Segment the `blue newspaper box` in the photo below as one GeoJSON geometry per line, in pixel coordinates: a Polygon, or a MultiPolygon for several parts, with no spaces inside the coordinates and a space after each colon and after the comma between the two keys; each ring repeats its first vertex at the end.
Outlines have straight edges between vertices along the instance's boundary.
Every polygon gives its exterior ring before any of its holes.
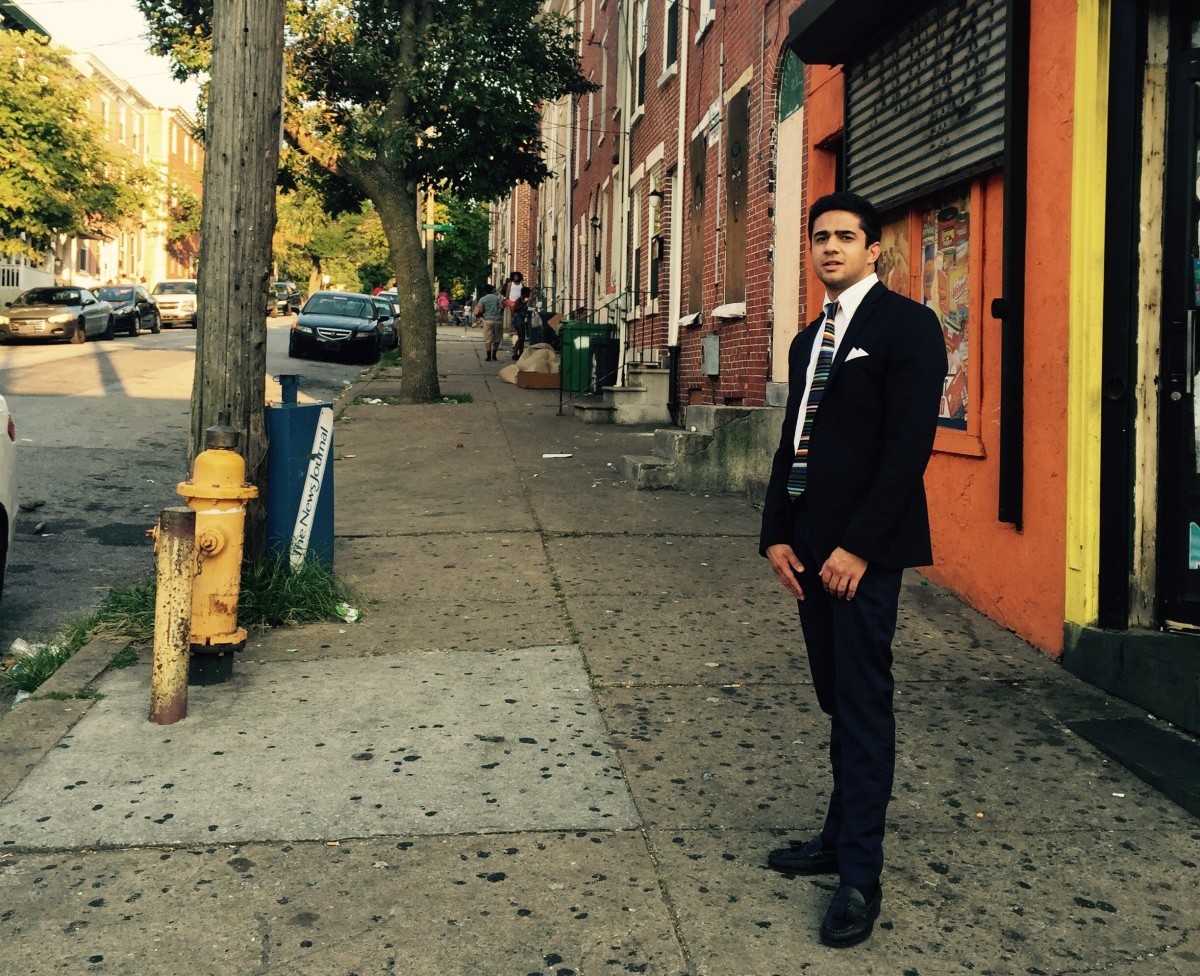
{"type": "Polygon", "coordinates": [[[327,567],[333,567],[334,543],[333,414],[331,405],[326,403],[301,404],[297,403],[298,375],[280,375],[283,403],[266,408],[266,430],[268,439],[266,504],[265,508],[267,549],[273,553],[289,553],[294,566],[311,559],[327,567]]]}

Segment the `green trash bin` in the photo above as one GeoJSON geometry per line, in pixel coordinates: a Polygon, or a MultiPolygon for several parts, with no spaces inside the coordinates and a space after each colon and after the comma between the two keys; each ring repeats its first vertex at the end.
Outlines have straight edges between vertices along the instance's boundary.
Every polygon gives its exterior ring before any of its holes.
{"type": "Polygon", "coordinates": [[[594,339],[615,339],[615,327],[589,322],[568,320],[559,327],[562,344],[561,383],[563,392],[577,393],[589,390],[592,384],[592,365],[591,344],[594,339]]]}

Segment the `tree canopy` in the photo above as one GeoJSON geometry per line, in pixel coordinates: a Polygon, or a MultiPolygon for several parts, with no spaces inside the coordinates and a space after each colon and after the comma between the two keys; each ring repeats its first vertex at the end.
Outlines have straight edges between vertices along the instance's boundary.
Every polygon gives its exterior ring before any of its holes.
{"type": "Polygon", "coordinates": [[[71,236],[99,233],[144,210],[154,176],[134,160],[121,158],[104,146],[88,108],[90,85],[70,63],[66,50],[39,45],[20,32],[0,30],[0,141],[6,162],[0,169],[0,253],[23,254],[33,258],[59,234],[71,236]]]}
{"type": "MultiPolygon", "coordinates": [[[[438,397],[434,317],[417,222],[420,187],[428,185],[478,199],[493,199],[521,181],[537,185],[548,175],[540,135],[540,105],[545,101],[593,90],[579,72],[576,37],[569,20],[542,9],[542,0],[508,0],[503,4],[474,0],[290,0],[286,50],[285,134],[291,147],[292,177],[319,190],[330,214],[355,210],[364,198],[372,200],[387,236],[400,301],[405,359],[402,383],[406,397],[422,401],[438,397]]],[[[155,51],[171,56],[181,77],[202,71],[214,0],[136,0],[150,26],[155,51]]]]}
{"type": "Polygon", "coordinates": [[[363,204],[360,210],[331,218],[322,210],[320,201],[311,190],[302,187],[294,191],[279,193],[274,241],[274,255],[280,277],[294,281],[310,293],[323,287],[327,275],[330,287],[369,291],[376,285],[386,285],[393,276],[388,260],[388,247],[380,220],[369,202],[363,204]]]}
{"type": "Polygon", "coordinates": [[[436,245],[436,272],[443,288],[447,288],[453,298],[460,299],[468,296],[486,282],[489,266],[488,234],[489,230],[488,207],[486,203],[449,194],[439,199],[435,213],[435,221],[454,226],[436,245]]]}

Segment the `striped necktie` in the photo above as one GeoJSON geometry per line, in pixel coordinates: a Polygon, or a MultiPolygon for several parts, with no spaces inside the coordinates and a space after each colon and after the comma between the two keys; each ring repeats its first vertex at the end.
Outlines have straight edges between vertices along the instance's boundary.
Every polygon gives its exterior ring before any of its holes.
{"type": "Polygon", "coordinates": [[[824,306],[825,317],[821,343],[803,415],[800,438],[797,443],[796,452],[787,487],[789,497],[798,498],[804,493],[807,481],[808,450],[814,419],[828,380],[834,354],[836,332],[834,322],[838,306],[837,302],[832,302],[824,306]]]}

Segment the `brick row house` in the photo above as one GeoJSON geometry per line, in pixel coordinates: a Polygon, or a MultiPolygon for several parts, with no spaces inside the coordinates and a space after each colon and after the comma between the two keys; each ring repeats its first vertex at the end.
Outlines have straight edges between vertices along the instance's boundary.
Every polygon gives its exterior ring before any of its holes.
{"type": "Polygon", "coordinates": [[[59,258],[64,271],[69,268],[72,283],[94,286],[110,283],[143,283],[149,286],[162,279],[195,277],[198,258],[198,233],[174,242],[171,218],[184,194],[199,200],[202,194],[203,149],[195,137],[196,121],[181,108],[161,108],[154,105],[92,54],[74,57],[76,68],[92,83],[91,112],[100,138],[112,153],[155,171],[160,184],[151,207],[92,239],[63,241],[59,258]]]}
{"type": "MultiPolygon", "coordinates": [[[[1200,731],[1200,202],[1200,12],[1189,0],[941,0],[900,4],[871,0],[701,0],[692,6],[669,0],[551,1],[576,21],[583,72],[601,87],[592,94],[546,106],[542,129],[553,176],[521,204],[533,249],[508,259],[531,269],[553,310],[611,325],[619,337],[622,370],[607,398],[657,370],[671,377],[657,388],[657,414],[634,417],[713,434],[687,461],[708,472],[733,468],[736,452],[754,444],[766,463],[771,437],[721,440],[714,412],[778,418],[789,342],[820,304],[823,291],[805,263],[805,209],[818,195],[842,187],[868,196],[885,215],[880,279],[938,312],[950,362],[927,481],[937,563],[924,573],[1085,678],[1189,730],[1200,731]]],[[[686,477],[659,475],[640,483],[687,487],[686,477]]]]}
{"type": "MultiPolygon", "coordinates": [[[[95,56],[72,55],[74,68],[90,87],[89,106],[94,131],[109,151],[155,172],[160,184],[149,208],[88,236],[70,237],[62,235],[50,245],[40,263],[23,257],[0,256],[0,301],[9,300],[26,288],[57,283],[96,287],[109,283],[153,283],[168,278],[195,277],[198,250],[198,232],[179,239],[172,231],[172,215],[184,193],[199,201],[202,192],[203,150],[195,136],[196,122],[184,109],[157,107],[95,56]]],[[[38,43],[50,43],[49,32],[12,2],[0,10],[0,29],[19,30],[32,35],[38,43]]]]}

